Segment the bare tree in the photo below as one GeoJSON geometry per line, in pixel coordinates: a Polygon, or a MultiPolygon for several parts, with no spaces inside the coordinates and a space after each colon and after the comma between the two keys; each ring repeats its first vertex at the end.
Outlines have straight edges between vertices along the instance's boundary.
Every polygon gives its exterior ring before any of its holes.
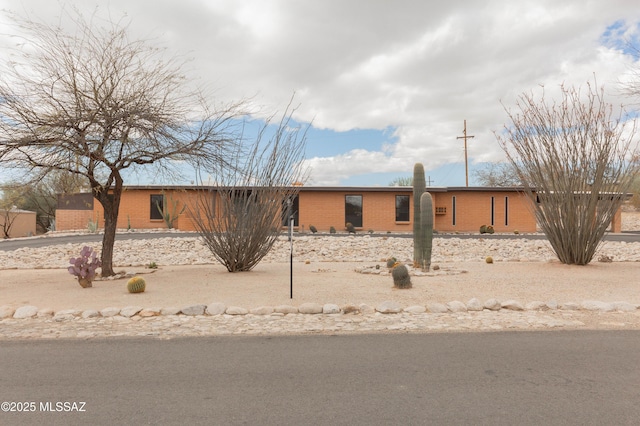
{"type": "Polygon", "coordinates": [[[65,171],[52,171],[39,182],[30,182],[24,183],[16,181],[11,181],[1,186],[0,187],[5,194],[20,194],[16,206],[20,209],[36,212],[36,225],[39,233],[43,233],[55,226],[54,222],[57,205],[57,198],[59,194],[69,194],[79,192],[88,189],[88,182],[79,175],[70,173],[65,171]]]}
{"type": "Polygon", "coordinates": [[[3,196],[0,200],[0,228],[2,231],[2,238],[6,239],[11,238],[11,230],[15,221],[21,212],[17,207],[16,203],[19,203],[20,198],[20,194],[14,193],[8,193],[3,190],[3,196]]]}
{"type": "Polygon", "coordinates": [[[484,167],[476,170],[473,173],[476,180],[481,186],[496,187],[521,186],[521,184],[516,171],[510,162],[493,162],[488,164],[484,167]]]}
{"type": "Polygon", "coordinates": [[[197,200],[188,207],[198,231],[215,258],[231,272],[249,271],[257,265],[271,249],[279,237],[281,228],[295,212],[291,210],[293,202],[306,178],[306,170],[302,163],[306,138],[306,130],[291,126],[291,114],[288,109],[271,135],[270,118],[259,132],[255,141],[245,150],[237,150],[231,167],[219,174],[215,184],[201,180],[197,200]]]}
{"type": "Polygon", "coordinates": [[[14,59],[4,64],[0,77],[0,163],[7,167],[20,168],[36,181],[54,170],[65,171],[85,178],[93,194],[104,209],[104,233],[101,256],[103,276],[114,275],[112,261],[117,219],[124,182],[123,172],[152,164],[164,173],[170,172],[180,160],[212,169],[224,162],[224,147],[234,142],[233,120],[243,102],[210,108],[200,90],[189,90],[178,58],[164,59],[162,51],[143,41],[128,39],[128,26],[110,21],[101,23],[97,17],[87,20],[78,12],[69,16],[76,30],[67,34],[61,28],[15,17],[24,36],[21,43],[13,52],[14,59]]]}
{"type": "Polygon", "coordinates": [[[623,120],[624,112],[614,115],[612,105],[604,101],[604,89],[588,84],[584,93],[579,89],[561,86],[561,100],[548,102],[543,93],[540,100],[527,93],[520,96],[516,104],[518,112],[507,112],[512,123],[496,136],[522,182],[531,201],[539,224],[560,261],[567,264],[585,265],[591,261],[614,216],[624,200],[629,186],[638,170],[638,163],[633,160],[633,155],[637,150],[637,142],[634,142],[635,121],[631,119],[623,120]]]}
{"type": "Polygon", "coordinates": [[[404,176],[402,177],[397,177],[392,180],[389,184],[389,186],[412,186],[413,184],[413,177],[411,176],[404,176]]]}

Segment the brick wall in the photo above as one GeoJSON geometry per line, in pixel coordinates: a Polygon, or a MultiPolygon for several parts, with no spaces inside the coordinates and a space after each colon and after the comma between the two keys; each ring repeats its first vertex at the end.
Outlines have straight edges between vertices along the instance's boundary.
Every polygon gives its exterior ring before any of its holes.
{"type": "MultiPolygon", "coordinates": [[[[345,196],[350,195],[362,195],[362,226],[359,231],[373,230],[377,233],[394,232],[412,232],[413,212],[413,198],[411,189],[401,188],[397,190],[368,188],[302,188],[299,197],[299,217],[298,230],[308,231],[311,224],[321,231],[327,232],[331,226],[343,232],[345,224],[345,196]],[[409,222],[396,222],[396,195],[409,195],[410,213],[409,222]]],[[[536,232],[536,222],[526,196],[516,191],[494,191],[458,188],[447,190],[440,189],[431,191],[435,213],[434,228],[440,232],[478,232],[481,225],[491,225],[491,199],[493,196],[493,226],[496,232],[536,232]],[[455,226],[453,222],[453,203],[454,197],[456,206],[455,226]]],[[[177,202],[176,211],[181,212],[184,205],[189,206],[178,217],[174,224],[175,228],[186,231],[196,230],[192,215],[198,196],[195,191],[186,189],[169,189],[137,188],[133,187],[123,191],[117,228],[125,229],[129,226],[134,229],[167,228],[163,219],[150,220],[151,194],[165,194],[170,209],[173,201],[177,202]]],[[[86,229],[90,220],[97,220],[100,228],[104,226],[103,212],[100,203],[96,201],[92,210],[57,210],[56,215],[57,230],[86,229]]],[[[620,232],[620,211],[613,222],[613,232],[620,232]]]]}

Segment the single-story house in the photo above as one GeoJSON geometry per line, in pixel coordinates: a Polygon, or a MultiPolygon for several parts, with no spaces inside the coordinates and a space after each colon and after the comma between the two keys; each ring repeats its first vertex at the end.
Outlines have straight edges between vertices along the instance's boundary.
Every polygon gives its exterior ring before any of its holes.
{"type": "MultiPolygon", "coordinates": [[[[320,232],[328,232],[331,227],[343,232],[348,221],[359,231],[381,233],[412,233],[413,213],[413,187],[312,187],[302,186],[293,202],[294,225],[299,232],[308,232],[312,225],[320,232]]],[[[517,187],[427,187],[433,198],[434,218],[434,229],[439,232],[478,232],[482,225],[492,225],[497,232],[536,232],[537,228],[535,216],[522,189],[517,187]]],[[[177,218],[172,224],[175,229],[194,232],[195,227],[190,209],[183,206],[192,206],[199,187],[195,186],[126,186],[122,195],[117,228],[147,229],[168,227],[158,206],[168,206],[176,212],[177,218]]],[[[86,229],[90,222],[102,228],[104,224],[102,206],[88,193],[59,196],[56,214],[56,230],[86,229]]],[[[611,231],[621,232],[620,210],[612,223],[611,231]]],[[[225,191],[216,187],[207,190],[218,197],[225,191]]]]}

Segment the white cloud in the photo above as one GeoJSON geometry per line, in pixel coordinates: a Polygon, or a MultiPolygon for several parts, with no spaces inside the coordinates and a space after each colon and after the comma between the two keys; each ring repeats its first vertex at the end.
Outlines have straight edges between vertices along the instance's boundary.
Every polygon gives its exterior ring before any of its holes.
{"type": "MultiPolygon", "coordinates": [[[[407,162],[422,161],[428,169],[462,159],[462,122],[466,119],[473,138],[468,144],[471,161],[497,160],[503,156],[492,132],[501,128],[507,118],[500,101],[511,107],[519,93],[544,87],[549,94],[560,84],[583,84],[595,75],[615,103],[630,103],[618,92],[618,81],[628,79],[632,58],[616,50],[616,43],[603,43],[602,36],[611,24],[621,22],[612,37],[637,37],[640,10],[629,1],[585,2],[581,0],[540,0],[536,1],[488,0],[457,2],[434,1],[338,0],[313,1],[223,0],[158,0],[148,1],[110,0],[108,8],[114,18],[126,10],[136,36],[154,37],[174,51],[194,58],[189,66],[199,81],[217,89],[214,94],[226,100],[255,96],[256,102],[271,108],[283,108],[295,90],[301,106],[296,113],[299,120],[313,120],[316,127],[336,130],[396,128],[396,143],[389,147],[375,146],[330,157],[309,159],[313,182],[335,184],[357,174],[377,172],[407,172],[407,162]]],[[[42,17],[54,17],[60,4],[46,0],[0,0],[0,8],[26,11],[42,17]]],[[[83,0],[77,4],[89,13],[99,1],[83,0]]]]}

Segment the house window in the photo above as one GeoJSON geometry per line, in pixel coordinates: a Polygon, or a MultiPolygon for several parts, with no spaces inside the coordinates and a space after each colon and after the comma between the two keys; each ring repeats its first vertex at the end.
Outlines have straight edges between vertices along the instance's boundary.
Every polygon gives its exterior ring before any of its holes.
{"type": "Polygon", "coordinates": [[[492,196],[491,198],[490,211],[490,222],[491,226],[494,226],[495,225],[494,221],[495,217],[495,197],[492,196]]]}
{"type": "Polygon", "coordinates": [[[163,194],[151,194],[150,197],[150,220],[163,220],[164,201],[165,202],[163,194]]]}
{"type": "Polygon", "coordinates": [[[456,224],[456,196],[453,196],[452,199],[452,225],[455,226],[456,224]]]}
{"type": "Polygon", "coordinates": [[[395,212],[395,222],[410,222],[410,197],[407,195],[396,195],[395,212]]]}
{"type": "Polygon", "coordinates": [[[509,200],[508,196],[505,196],[505,226],[508,226],[508,222],[509,206],[509,200]]]}
{"type": "Polygon", "coordinates": [[[351,223],[355,227],[362,227],[363,225],[362,211],[363,203],[362,195],[345,195],[345,223],[351,223]]]}
{"type": "Polygon", "coordinates": [[[299,222],[299,199],[297,194],[291,198],[288,199],[283,202],[282,210],[283,214],[282,221],[282,226],[289,226],[289,218],[293,218],[293,226],[298,226],[299,222]],[[289,206],[289,200],[291,200],[291,204],[289,206]]]}

